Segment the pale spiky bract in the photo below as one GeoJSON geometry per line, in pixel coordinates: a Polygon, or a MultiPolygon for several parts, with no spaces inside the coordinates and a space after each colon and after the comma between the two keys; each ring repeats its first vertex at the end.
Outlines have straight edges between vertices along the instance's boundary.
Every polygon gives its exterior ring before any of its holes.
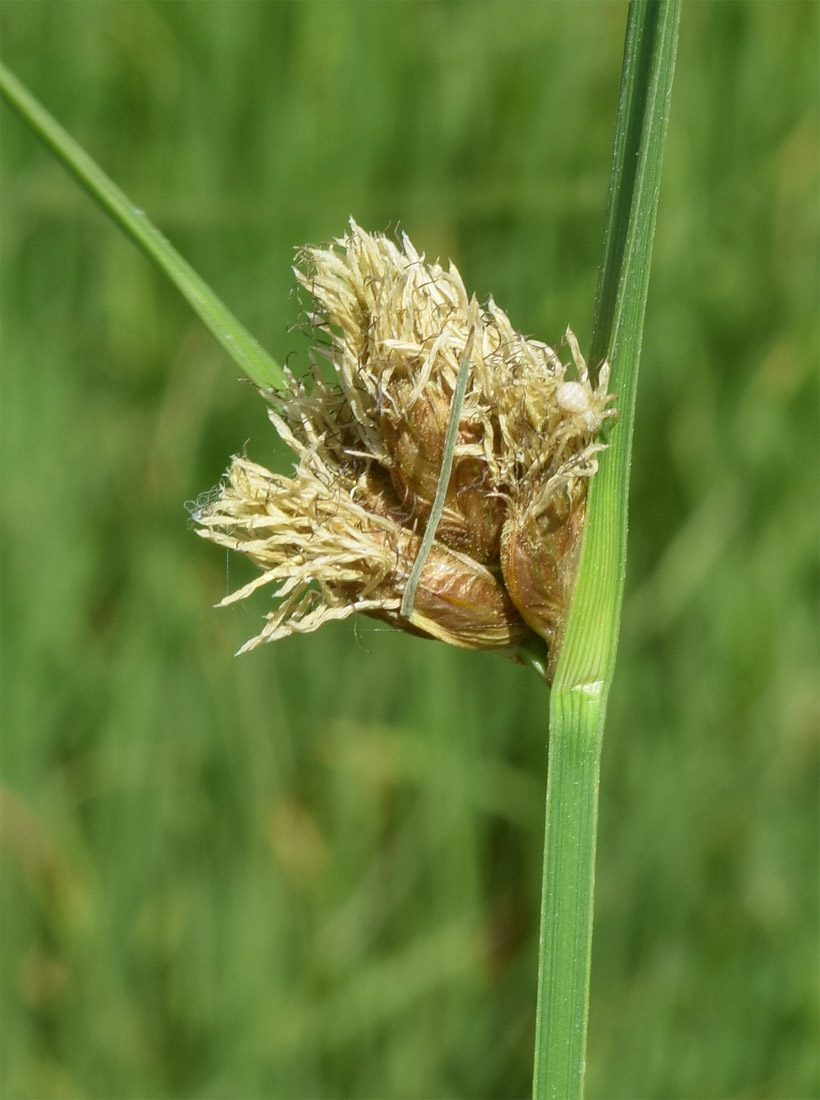
{"type": "Polygon", "coordinates": [[[536,632],[555,650],[572,585],[588,479],[596,470],[597,432],[611,412],[605,363],[593,388],[575,337],[568,331],[574,378],[552,348],[516,333],[506,314],[490,299],[483,311],[468,296],[457,268],[426,263],[405,235],[399,245],[384,236],[368,234],[351,220],[349,233],[326,248],[303,248],[295,274],[312,298],[310,324],[329,341],[316,349],[334,365],[335,383],[325,382],[318,368],[272,399],[271,421],[298,456],[293,478],[276,475],[236,457],[216,497],[195,513],[203,536],[247,554],[263,571],[259,578],[223,602],[233,602],[268,581],[276,583],[279,602],[262,632],[243,649],[361,611],[397,626],[463,646],[513,651],[536,632]],[[399,614],[401,597],[432,507],[442,465],[444,441],[456,379],[471,329],[475,331],[450,480],[431,555],[425,564],[409,621],[399,614]]]}

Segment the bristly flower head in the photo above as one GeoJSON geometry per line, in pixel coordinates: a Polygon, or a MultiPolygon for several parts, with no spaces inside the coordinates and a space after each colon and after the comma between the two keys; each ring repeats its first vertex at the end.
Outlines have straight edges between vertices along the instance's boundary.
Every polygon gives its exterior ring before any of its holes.
{"type": "Polygon", "coordinates": [[[200,535],[248,555],[263,573],[222,603],[234,602],[265,583],[275,583],[278,603],[262,632],[242,649],[361,612],[406,630],[470,648],[514,651],[540,635],[548,644],[553,669],[573,582],[589,479],[597,468],[598,432],[612,411],[606,362],[593,388],[575,337],[566,331],[574,368],[569,369],[548,345],[522,337],[491,298],[482,311],[467,294],[457,268],[426,263],[404,235],[399,246],[384,236],[368,234],[351,220],[349,233],[329,247],[302,249],[295,275],[312,298],[309,320],[317,335],[317,353],[331,362],[336,380],[325,382],[316,362],[306,380],[291,379],[288,391],[272,397],[271,421],[298,458],[292,478],[275,475],[241,457],[235,458],[217,494],[195,512],[200,535]],[[469,371],[443,510],[409,616],[401,615],[401,599],[431,513],[445,454],[445,439],[459,366],[469,348],[469,371]]]}

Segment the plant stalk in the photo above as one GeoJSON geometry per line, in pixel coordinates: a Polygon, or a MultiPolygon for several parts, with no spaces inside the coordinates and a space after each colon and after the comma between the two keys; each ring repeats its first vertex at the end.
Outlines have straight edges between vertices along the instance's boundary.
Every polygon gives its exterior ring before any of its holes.
{"type": "Polygon", "coordinates": [[[203,280],[139,208],[135,206],[94,161],[5,66],[0,63],[0,91],[8,102],[131,239],[164,271],[240,369],[259,387],[268,390],[286,386],[283,371],[203,280]]]}
{"type": "Polygon", "coordinates": [[[680,12],[680,0],[630,0],[601,268],[595,302],[590,362],[610,361],[619,417],[591,484],[576,587],[550,699],[549,769],[547,787],[533,1094],[536,1100],[580,1100],[583,1094],[587,1035],[600,755],[606,704],[614,670],[626,565],[627,500],[636,385],[680,12]]]}

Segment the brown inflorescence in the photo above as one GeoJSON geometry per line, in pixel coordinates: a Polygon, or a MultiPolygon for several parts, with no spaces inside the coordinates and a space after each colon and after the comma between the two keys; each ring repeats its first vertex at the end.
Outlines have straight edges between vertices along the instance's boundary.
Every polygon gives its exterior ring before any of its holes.
{"type": "Polygon", "coordinates": [[[328,247],[302,249],[295,275],[311,296],[310,324],[325,341],[316,348],[334,366],[335,380],[327,383],[316,362],[306,379],[290,378],[287,392],[268,396],[272,424],[295,453],[297,462],[291,478],[276,474],[236,456],[217,492],[194,512],[200,535],[245,554],[262,570],[259,577],[221,602],[232,603],[264,584],[275,583],[278,602],[261,633],[242,649],[360,612],[408,631],[469,648],[498,650],[510,656],[537,636],[548,644],[553,668],[573,587],[589,480],[597,468],[600,425],[613,414],[605,362],[593,387],[574,335],[566,331],[573,364],[569,369],[551,347],[518,334],[491,298],[483,309],[468,296],[456,267],[427,263],[404,235],[400,244],[351,224],[349,233],[328,247]],[[401,615],[401,600],[431,512],[441,473],[447,427],[460,363],[469,347],[468,376],[444,506],[408,617],[401,615]]]}

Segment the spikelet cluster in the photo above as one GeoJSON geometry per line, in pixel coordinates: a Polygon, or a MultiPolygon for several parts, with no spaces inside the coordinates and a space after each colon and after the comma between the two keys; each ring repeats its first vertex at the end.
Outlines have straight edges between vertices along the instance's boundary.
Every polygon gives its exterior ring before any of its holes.
{"type": "Polygon", "coordinates": [[[491,298],[483,308],[467,294],[457,268],[427,263],[404,235],[399,242],[367,233],[351,220],[349,233],[327,247],[302,249],[294,272],[311,299],[309,320],[318,337],[313,368],[303,380],[290,377],[287,392],[269,396],[271,421],[297,457],[293,476],[276,475],[242,457],[235,457],[219,489],[195,514],[200,535],[248,555],[262,571],[257,579],[222,602],[230,603],[271,582],[277,602],[262,631],[244,649],[359,612],[385,620],[394,626],[464,647],[499,650],[511,655],[536,634],[556,653],[571,592],[589,479],[597,468],[598,434],[604,420],[613,415],[605,362],[594,386],[572,331],[565,334],[573,365],[567,366],[549,345],[522,337],[491,298]],[[428,520],[441,473],[445,436],[457,375],[469,341],[469,372],[445,504],[409,617],[401,616],[401,599],[428,520]],[[320,356],[332,363],[334,378],[328,383],[319,366],[320,356]]]}

